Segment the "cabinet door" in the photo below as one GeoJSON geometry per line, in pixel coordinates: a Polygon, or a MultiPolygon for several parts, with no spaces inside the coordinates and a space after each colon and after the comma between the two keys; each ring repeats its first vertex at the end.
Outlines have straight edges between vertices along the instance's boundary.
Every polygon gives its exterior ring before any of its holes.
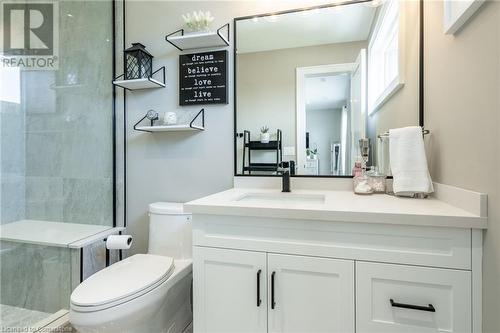
{"type": "Polygon", "coordinates": [[[194,332],[215,332],[219,333],[226,332],[240,332],[265,333],[267,329],[266,253],[198,247],[194,247],[193,254],[193,324],[194,332]]]}
{"type": "Polygon", "coordinates": [[[288,255],[268,254],[268,298],[269,302],[268,309],[268,332],[299,332],[303,333],[338,332],[346,333],[354,331],[354,261],[288,255]]]}

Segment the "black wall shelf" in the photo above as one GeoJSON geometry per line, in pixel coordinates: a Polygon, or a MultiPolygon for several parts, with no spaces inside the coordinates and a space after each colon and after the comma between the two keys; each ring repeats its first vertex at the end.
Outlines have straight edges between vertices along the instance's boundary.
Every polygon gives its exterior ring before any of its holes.
{"type": "Polygon", "coordinates": [[[153,72],[151,76],[146,78],[125,80],[124,79],[120,80],[119,79],[124,77],[124,74],[121,75],[115,78],[112,83],[117,86],[130,91],[136,90],[158,88],[164,88],[166,85],[166,73],[165,66],[160,67],[160,68],[153,72]],[[161,72],[162,76],[162,81],[158,81],[152,77],[161,72]]]}
{"type": "Polygon", "coordinates": [[[242,173],[248,172],[248,174],[252,174],[253,171],[258,172],[278,172],[279,167],[282,161],[282,131],[278,129],[276,135],[276,140],[272,140],[266,143],[262,143],[261,141],[252,141],[250,138],[250,131],[245,130],[243,134],[243,142],[242,173]],[[258,162],[260,163],[251,162],[251,151],[272,151],[276,153],[276,162],[272,162],[266,163],[258,162]],[[248,164],[246,164],[246,156],[248,156],[248,164]]]}
{"type": "Polygon", "coordinates": [[[155,132],[168,132],[191,131],[205,131],[205,122],[204,109],[201,109],[192,119],[188,124],[170,125],[166,125],[140,126],[138,125],[148,117],[146,115],[139,120],[134,126],[134,130],[139,131],[152,133],[155,132]],[[201,125],[195,124],[196,120],[201,116],[201,125]]]}

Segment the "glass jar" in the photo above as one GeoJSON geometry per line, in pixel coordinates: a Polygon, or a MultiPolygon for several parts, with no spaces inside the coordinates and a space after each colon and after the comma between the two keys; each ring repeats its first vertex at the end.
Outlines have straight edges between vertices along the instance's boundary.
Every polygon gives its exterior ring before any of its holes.
{"type": "Polygon", "coordinates": [[[353,179],[354,193],[359,194],[370,194],[374,193],[374,192],[370,185],[370,178],[365,174],[363,174],[359,176],[355,176],[353,179]]]}
{"type": "Polygon", "coordinates": [[[366,173],[369,179],[369,184],[373,190],[374,193],[385,193],[386,189],[386,175],[379,173],[376,167],[372,167],[371,170],[366,173]]]}

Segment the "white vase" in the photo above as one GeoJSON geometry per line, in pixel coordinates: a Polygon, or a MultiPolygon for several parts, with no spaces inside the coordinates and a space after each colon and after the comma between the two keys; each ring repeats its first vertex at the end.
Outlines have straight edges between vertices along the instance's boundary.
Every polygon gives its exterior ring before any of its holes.
{"type": "Polygon", "coordinates": [[[261,143],[269,143],[270,139],[270,133],[261,133],[260,135],[260,139],[261,143]]]}
{"type": "Polygon", "coordinates": [[[177,124],[177,116],[175,112],[165,112],[164,117],[164,124],[167,125],[173,125],[177,124]]]}
{"type": "Polygon", "coordinates": [[[204,28],[196,29],[186,29],[184,32],[185,35],[193,35],[197,34],[210,33],[211,31],[212,30],[208,27],[204,28]]]}

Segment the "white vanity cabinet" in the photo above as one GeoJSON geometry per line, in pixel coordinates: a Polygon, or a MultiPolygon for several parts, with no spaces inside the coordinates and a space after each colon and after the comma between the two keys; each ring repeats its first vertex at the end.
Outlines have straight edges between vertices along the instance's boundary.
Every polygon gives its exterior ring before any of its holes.
{"type": "Polygon", "coordinates": [[[481,230],[458,228],[337,222],[260,217],[195,214],[193,218],[194,333],[229,332],[294,332],[421,333],[442,332],[479,333],[481,329],[480,319],[481,267],[481,230]]]}
{"type": "Polygon", "coordinates": [[[196,277],[196,281],[193,286],[194,302],[194,312],[197,313],[195,321],[196,331],[203,332],[267,332],[267,307],[266,266],[267,260],[266,253],[209,248],[194,247],[193,256],[193,273],[196,277]]]}
{"type": "Polygon", "coordinates": [[[471,272],[458,270],[363,262],[356,262],[356,332],[363,333],[372,333],[376,332],[387,333],[407,332],[416,333],[439,332],[471,332],[471,272]]]}
{"type": "Polygon", "coordinates": [[[268,300],[268,332],[318,332],[345,333],[354,332],[354,262],[349,260],[343,260],[292,255],[268,254],[268,300]]]}
{"type": "Polygon", "coordinates": [[[291,255],[200,247],[195,247],[193,255],[194,274],[196,281],[194,285],[194,326],[196,332],[322,332],[343,333],[354,332],[354,261],[291,255]]]}

